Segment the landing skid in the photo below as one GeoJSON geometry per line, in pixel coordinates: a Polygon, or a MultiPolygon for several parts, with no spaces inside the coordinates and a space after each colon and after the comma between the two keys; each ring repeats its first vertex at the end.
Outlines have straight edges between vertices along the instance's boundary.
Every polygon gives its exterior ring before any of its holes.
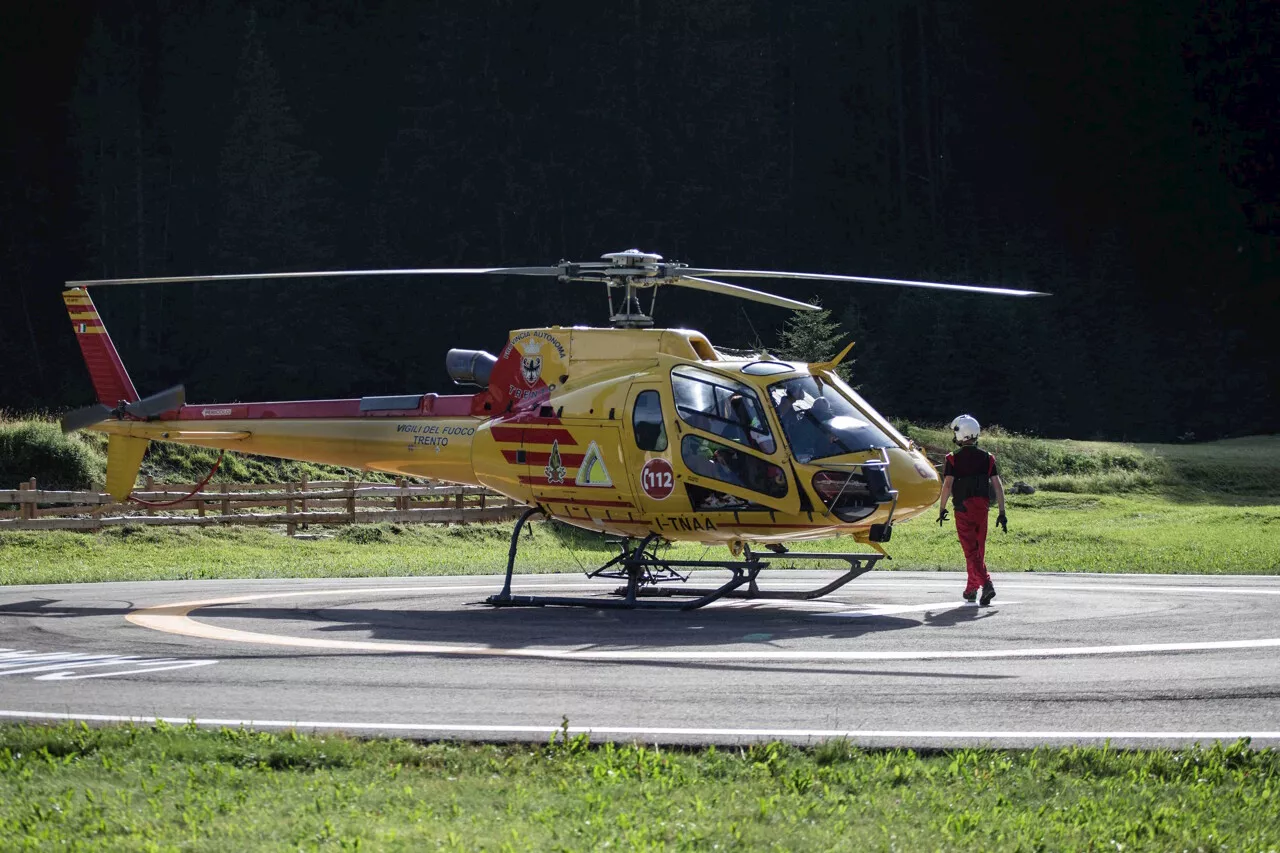
{"type": "Polygon", "coordinates": [[[487,604],[499,607],[575,606],[602,609],[661,609],[696,610],[722,598],[757,599],[810,600],[829,594],[872,569],[884,554],[786,553],[788,558],[842,561],[848,565],[848,572],[816,589],[804,591],[761,591],[756,584],[759,573],[770,565],[761,554],[745,549],[743,559],[698,561],[664,559],[657,554],[658,536],[651,533],[634,546],[629,539],[619,544],[621,553],[587,575],[592,578],[617,578],[627,582],[613,591],[615,598],[511,595],[511,584],[521,529],[533,515],[542,512],[535,506],[525,511],[517,521],[512,536],[503,591],[485,600],[487,604]],[[687,581],[691,569],[725,568],[732,576],[720,587],[664,587],[660,584],[687,581]]]}

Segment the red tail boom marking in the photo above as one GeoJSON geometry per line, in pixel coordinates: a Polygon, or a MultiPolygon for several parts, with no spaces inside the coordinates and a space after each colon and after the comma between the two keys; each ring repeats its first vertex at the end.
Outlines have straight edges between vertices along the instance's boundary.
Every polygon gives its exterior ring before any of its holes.
{"type": "Polygon", "coordinates": [[[114,407],[122,400],[129,402],[137,401],[139,396],[127,372],[87,291],[82,288],[74,288],[63,291],[63,297],[99,402],[105,405],[114,407]]]}

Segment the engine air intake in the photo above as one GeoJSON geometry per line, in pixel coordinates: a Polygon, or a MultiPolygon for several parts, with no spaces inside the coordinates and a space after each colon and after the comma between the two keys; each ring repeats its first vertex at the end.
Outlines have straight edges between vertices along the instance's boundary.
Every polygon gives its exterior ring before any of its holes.
{"type": "Polygon", "coordinates": [[[488,386],[492,370],[497,360],[495,356],[483,350],[449,349],[446,358],[446,368],[451,379],[458,384],[468,384],[483,387],[488,386]]]}

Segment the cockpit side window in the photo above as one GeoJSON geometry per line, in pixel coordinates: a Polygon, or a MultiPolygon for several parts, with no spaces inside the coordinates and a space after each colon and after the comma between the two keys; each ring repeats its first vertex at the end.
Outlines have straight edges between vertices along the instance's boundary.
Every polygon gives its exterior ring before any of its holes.
{"type": "Polygon", "coordinates": [[[748,386],[735,380],[692,367],[683,366],[674,368],[671,375],[676,411],[681,419],[693,427],[766,454],[775,453],[776,444],[756,393],[748,386]]]}
{"type": "Polygon", "coordinates": [[[813,376],[803,376],[769,385],[769,393],[795,459],[802,463],[838,455],[898,445],[831,384],[813,376]]]}
{"type": "Polygon", "coordinates": [[[633,413],[633,428],[636,442],[639,449],[649,451],[665,451],[668,445],[659,393],[655,390],[646,390],[637,395],[633,413]]]}
{"type": "Polygon", "coordinates": [[[784,497],[788,492],[787,480],[783,469],[779,466],[736,448],[694,435],[685,435],[681,443],[682,460],[692,473],[777,498],[784,497]]]}

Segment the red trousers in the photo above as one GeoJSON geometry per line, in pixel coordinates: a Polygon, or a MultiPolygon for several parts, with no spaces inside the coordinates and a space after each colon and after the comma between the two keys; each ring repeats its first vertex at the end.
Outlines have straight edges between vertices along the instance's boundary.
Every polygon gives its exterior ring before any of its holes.
{"type": "Polygon", "coordinates": [[[985,562],[985,549],[988,527],[989,499],[975,497],[964,500],[964,512],[957,510],[954,515],[957,534],[965,556],[967,573],[966,593],[974,592],[990,581],[985,562]]]}

